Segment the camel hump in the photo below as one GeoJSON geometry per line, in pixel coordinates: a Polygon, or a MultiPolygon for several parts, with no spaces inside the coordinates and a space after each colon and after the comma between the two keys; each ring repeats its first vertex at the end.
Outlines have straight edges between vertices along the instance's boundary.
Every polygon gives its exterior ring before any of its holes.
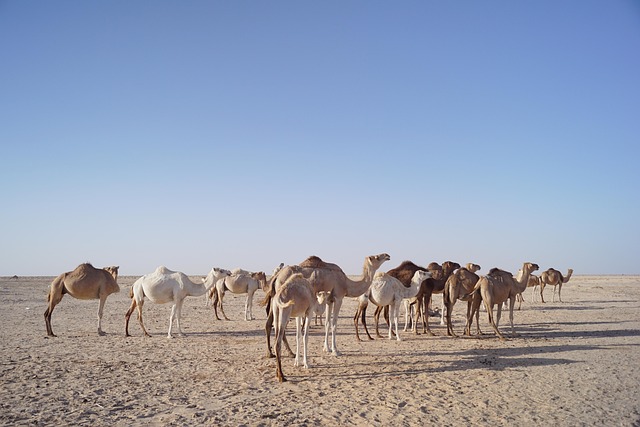
{"type": "Polygon", "coordinates": [[[174,271],[173,271],[164,266],[159,266],[154,272],[154,273],[159,274],[172,274],[176,272],[174,271]]]}
{"type": "Polygon", "coordinates": [[[325,268],[327,267],[327,263],[326,263],[319,257],[314,255],[309,257],[299,264],[301,266],[299,267],[308,268],[325,268]]]}
{"type": "Polygon", "coordinates": [[[506,276],[511,277],[513,277],[511,273],[501,269],[497,268],[492,268],[487,275],[497,278],[506,276]]]}

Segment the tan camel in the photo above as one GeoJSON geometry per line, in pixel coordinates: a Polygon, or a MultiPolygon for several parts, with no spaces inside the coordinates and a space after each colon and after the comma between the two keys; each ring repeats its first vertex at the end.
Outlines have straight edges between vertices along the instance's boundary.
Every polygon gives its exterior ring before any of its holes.
{"type": "Polygon", "coordinates": [[[269,283],[266,290],[266,297],[262,304],[267,306],[268,317],[265,328],[267,340],[267,357],[273,357],[270,345],[270,334],[273,323],[273,317],[270,308],[270,301],[275,293],[286,281],[292,274],[301,273],[311,284],[316,293],[323,291],[330,293],[325,314],[325,338],[323,350],[337,356],[340,354],[336,344],[337,322],[344,297],[357,297],[366,292],[374,278],[374,274],[382,264],[391,258],[387,253],[365,257],[362,276],[356,280],[350,279],[337,264],[326,263],[316,256],[311,256],[297,266],[284,266],[269,283]],[[329,344],[329,336],[331,332],[331,344],[329,344]]]}
{"type": "Polygon", "coordinates": [[[94,268],[90,263],[85,263],[80,265],[72,271],[61,274],[51,283],[48,296],[48,306],[44,314],[46,328],[48,336],[55,337],[51,324],[51,316],[55,307],[61,300],[64,294],[68,294],[77,299],[85,300],[92,299],[99,299],[98,320],[98,335],[105,335],[101,327],[101,323],[104,305],[108,296],[113,293],[119,292],[120,289],[117,283],[118,272],[119,266],[112,266],[99,269],[94,268]]]}
{"type": "Polygon", "coordinates": [[[264,272],[259,272],[253,273],[244,270],[236,269],[231,272],[231,276],[225,277],[224,280],[219,280],[214,287],[209,290],[208,297],[212,300],[215,316],[219,321],[218,308],[219,308],[225,320],[229,320],[224,311],[223,306],[223,298],[227,290],[235,294],[246,294],[245,309],[244,317],[246,321],[254,320],[255,318],[252,312],[253,302],[253,297],[258,288],[264,289],[266,285],[266,276],[264,272]]]}
{"type": "MultiPolygon", "coordinates": [[[[447,335],[457,337],[453,329],[451,319],[451,315],[453,308],[459,297],[472,291],[480,277],[474,273],[482,269],[478,264],[468,263],[464,268],[460,268],[450,275],[445,284],[444,294],[445,296],[445,306],[447,329],[447,335]]],[[[467,309],[466,318],[468,319],[472,306],[472,299],[467,302],[467,309]]],[[[476,315],[477,333],[481,333],[478,320],[479,314],[477,311],[476,315]]],[[[468,330],[470,336],[470,325],[465,325],[465,335],[468,330]]]]}
{"type": "Polygon", "coordinates": [[[489,274],[480,278],[471,293],[465,295],[461,299],[467,301],[473,298],[472,311],[467,320],[470,325],[471,319],[475,314],[479,308],[480,302],[483,301],[489,316],[489,320],[500,340],[506,340],[498,328],[501,315],[502,303],[508,299],[510,303],[509,306],[509,317],[511,325],[512,336],[516,336],[513,321],[513,311],[517,294],[522,292],[527,286],[529,278],[531,273],[539,269],[537,264],[526,262],[515,278],[511,273],[495,268],[491,269],[489,274]],[[497,304],[497,316],[495,320],[493,314],[493,306],[497,304]],[[473,295],[480,294],[481,300],[473,295]]]}
{"type": "Polygon", "coordinates": [[[179,335],[184,336],[180,325],[182,307],[184,300],[187,296],[202,296],[211,288],[216,285],[217,281],[222,279],[230,274],[228,270],[213,268],[201,284],[193,283],[184,273],[172,271],[161,265],[155,271],[136,280],[130,290],[131,305],[125,316],[125,336],[130,336],[128,330],[129,320],[133,310],[137,307],[139,322],[145,336],[150,337],[143,323],[142,312],[145,297],[157,304],[173,303],[169,321],[168,338],[173,338],[171,333],[174,317],[176,320],[179,335]]]}
{"type": "Polygon", "coordinates": [[[545,285],[550,285],[554,286],[554,290],[553,295],[552,302],[556,302],[555,301],[556,286],[558,286],[558,294],[559,302],[562,302],[561,297],[561,292],[562,284],[568,282],[571,277],[573,270],[568,268],[567,276],[564,278],[561,272],[552,268],[550,268],[542,273],[540,277],[540,293],[543,304],[544,302],[543,293],[545,285]]]}
{"type": "Polygon", "coordinates": [[[280,382],[287,381],[282,372],[281,359],[282,342],[288,321],[292,317],[296,317],[296,350],[294,366],[300,366],[300,342],[302,337],[303,345],[303,368],[309,368],[307,356],[308,340],[308,332],[311,318],[320,308],[321,303],[326,297],[326,293],[321,292],[317,295],[308,280],[304,278],[301,273],[291,275],[278,290],[273,298],[272,306],[274,318],[276,343],[275,348],[277,369],[276,374],[280,382]]]}

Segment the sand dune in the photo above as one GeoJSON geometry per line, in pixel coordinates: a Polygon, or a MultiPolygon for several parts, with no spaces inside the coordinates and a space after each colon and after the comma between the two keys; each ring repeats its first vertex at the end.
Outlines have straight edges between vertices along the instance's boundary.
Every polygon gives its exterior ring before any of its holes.
{"type": "MultiPolygon", "coordinates": [[[[52,324],[58,338],[47,338],[43,316],[50,277],[0,278],[1,311],[0,423],[4,425],[266,425],[478,425],[638,425],[640,418],[640,276],[575,276],[563,288],[564,303],[532,303],[529,289],[521,311],[515,313],[516,329],[520,336],[502,343],[496,339],[482,312],[481,322],[485,335],[480,338],[448,338],[445,329],[432,317],[433,337],[404,333],[402,342],[381,339],[357,343],[351,318],[357,306],[354,299],[345,299],[339,324],[338,345],[343,354],[338,358],[322,353],[322,329],[314,326],[310,340],[310,370],[293,367],[293,359],[286,359],[282,369],[290,381],[281,385],[275,378],[275,359],[265,359],[264,310],[254,306],[257,321],[243,321],[244,296],[226,295],[225,310],[231,321],[217,321],[203,297],[186,299],[182,319],[187,338],[166,339],[170,305],[145,304],[145,323],[153,338],[144,338],[134,315],[130,326],[131,338],[124,338],[124,314],[129,306],[128,291],[135,277],[120,277],[121,292],[108,298],[102,325],[108,336],[97,336],[97,301],[77,301],[67,295],[53,313],[52,324]]],[[[462,331],[464,304],[457,304],[454,313],[454,328],[462,331]]],[[[509,333],[507,316],[503,316],[500,327],[509,333]]],[[[256,302],[264,293],[256,292],[256,302]]],[[[550,302],[551,288],[545,294],[550,302]]]]}

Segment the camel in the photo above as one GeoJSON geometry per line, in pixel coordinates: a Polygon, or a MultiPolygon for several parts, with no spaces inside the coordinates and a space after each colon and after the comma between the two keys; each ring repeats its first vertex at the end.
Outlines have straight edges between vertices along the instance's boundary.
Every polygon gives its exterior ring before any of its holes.
{"type": "Polygon", "coordinates": [[[268,318],[265,327],[267,342],[267,357],[273,357],[270,345],[270,334],[273,323],[273,318],[270,301],[277,291],[292,274],[301,273],[311,284],[316,293],[323,291],[331,293],[325,312],[325,337],[323,350],[337,356],[341,355],[336,346],[337,321],[344,297],[357,297],[366,292],[374,278],[374,274],[382,264],[391,258],[387,253],[365,257],[363,272],[359,279],[355,280],[350,279],[338,265],[325,262],[317,256],[311,256],[296,266],[285,266],[269,283],[265,291],[266,295],[262,304],[267,307],[268,318]],[[331,333],[331,344],[329,344],[329,333],[331,333]]]}
{"type": "MultiPolygon", "coordinates": [[[[392,326],[395,326],[395,334],[397,341],[401,340],[398,331],[398,319],[400,306],[403,300],[415,297],[418,293],[421,285],[426,279],[431,277],[431,273],[421,270],[416,270],[411,280],[409,287],[405,287],[401,281],[387,273],[377,272],[369,289],[365,294],[367,299],[379,307],[389,306],[389,325],[388,338],[392,340],[392,326]]],[[[356,327],[356,335],[359,340],[357,321],[358,319],[358,312],[354,319],[356,327]]],[[[366,331],[366,322],[365,326],[366,331]]]]}
{"type": "MultiPolygon", "coordinates": [[[[444,294],[445,296],[445,305],[447,329],[447,335],[457,337],[453,329],[451,319],[451,314],[454,306],[459,297],[473,290],[479,278],[475,273],[481,269],[480,265],[469,263],[465,267],[457,269],[454,273],[450,275],[445,284],[444,294]]],[[[471,300],[467,302],[467,312],[466,319],[469,316],[472,306],[471,300]]],[[[479,312],[476,313],[477,334],[481,333],[478,320],[479,312]]],[[[465,325],[465,335],[470,329],[471,325],[465,325]]]]}
{"type": "Polygon", "coordinates": [[[142,312],[145,297],[157,304],[173,302],[172,308],[169,320],[168,338],[172,338],[172,328],[174,317],[177,324],[179,337],[185,335],[182,331],[180,322],[182,305],[187,296],[202,296],[220,280],[230,275],[228,270],[213,268],[200,284],[193,283],[184,273],[172,271],[161,265],[153,272],[137,279],[131,287],[129,295],[132,300],[131,305],[125,315],[125,336],[130,337],[128,329],[130,316],[137,306],[138,312],[138,320],[145,336],[150,337],[143,323],[142,312]]]}
{"type": "Polygon", "coordinates": [[[103,313],[103,309],[107,298],[110,294],[119,292],[120,288],[117,282],[118,272],[119,266],[112,266],[99,269],[94,268],[90,263],[85,263],[80,265],[70,272],[65,272],[60,275],[51,283],[48,295],[48,306],[44,314],[47,335],[51,337],[56,337],[52,330],[51,321],[51,315],[56,305],[59,304],[64,294],[68,294],[77,299],[85,300],[92,299],[99,299],[98,320],[98,334],[102,336],[106,334],[101,329],[101,322],[103,313]]]}
{"type": "Polygon", "coordinates": [[[236,294],[246,294],[245,311],[245,321],[254,320],[255,318],[252,312],[253,299],[254,294],[258,288],[264,289],[266,285],[266,276],[264,272],[253,273],[243,270],[237,269],[232,271],[230,276],[218,281],[215,286],[207,293],[211,300],[217,320],[219,320],[218,311],[219,307],[225,320],[229,320],[224,311],[223,306],[223,300],[226,290],[236,294]]]}
{"type": "Polygon", "coordinates": [[[481,302],[483,301],[488,314],[490,323],[501,341],[506,339],[499,330],[498,325],[501,315],[502,303],[508,299],[509,301],[509,316],[512,332],[512,336],[516,336],[513,321],[513,311],[517,294],[526,289],[530,275],[534,271],[539,269],[537,264],[526,262],[518,273],[518,277],[514,277],[511,273],[495,268],[491,269],[488,275],[481,277],[476,284],[472,292],[460,298],[466,301],[473,298],[472,310],[467,319],[467,323],[471,324],[471,319],[475,314],[479,308],[481,302]],[[493,310],[493,305],[497,305],[497,317],[494,321],[493,310]],[[477,294],[480,294],[481,300],[477,298],[477,294]]]}
{"type": "Polygon", "coordinates": [[[281,359],[282,342],[288,321],[292,317],[296,317],[296,349],[294,366],[300,366],[300,342],[302,336],[303,346],[303,368],[309,368],[307,356],[308,338],[308,332],[311,318],[320,308],[320,302],[326,298],[326,292],[320,292],[317,296],[311,284],[302,274],[298,273],[289,277],[286,281],[277,291],[272,300],[276,342],[275,346],[276,358],[276,376],[280,382],[287,381],[282,372],[281,359]]]}
{"type": "Polygon", "coordinates": [[[552,302],[555,302],[555,298],[556,286],[558,286],[558,294],[559,302],[562,302],[561,297],[561,292],[562,284],[568,282],[571,277],[573,270],[568,268],[567,276],[564,278],[561,272],[552,268],[550,268],[542,273],[540,277],[540,287],[541,285],[540,293],[542,302],[544,303],[543,293],[545,285],[550,285],[554,286],[554,291],[553,295],[552,302]]]}

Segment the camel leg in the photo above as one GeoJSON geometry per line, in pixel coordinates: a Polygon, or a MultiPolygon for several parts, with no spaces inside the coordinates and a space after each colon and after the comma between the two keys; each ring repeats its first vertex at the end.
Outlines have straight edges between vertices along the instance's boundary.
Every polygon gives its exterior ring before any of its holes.
{"type": "MultiPolygon", "coordinates": [[[[493,308],[491,304],[485,300],[484,302],[485,306],[486,309],[488,313],[489,321],[494,329],[494,330],[498,336],[501,341],[505,341],[504,337],[500,332],[496,323],[494,319],[493,312],[493,308]]],[[[500,309],[500,304],[496,304],[498,305],[498,312],[500,309]]]]}
{"type": "MultiPolygon", "coordinates": [[[[395,327],[395,331],[396,339],[397,341],[401,341],[398,330],[399,306],[399,304],[394,301],[390,307],[390,320],[392,319],[394,323],[395,327]]],[[[391,327],[390,325],[390,329],[391,331],[391,327]]]]}
{"type": "Polygon", "coordinates": [[[444,292],[443,293],[442,301],[441,316],[440,325],[443,326],[446,324],[445,316],[446,304],[446,296],[444,292]]]}
{"type": "Polygon", "coordinates": [[[218,305],[219,299],[217,291],[218,290],[214,288],[213,292],[212,293],[212,301],[211,303],[217,320],[221,320],[218,314],[218,305]]]}
{"type": "Polygon", "coordinates": [[[358,323],[362,310],[358,307],[355,314],[353,319],[356,333],[356,337],[358,341],[362,341],[359,335],[358,323]]]}
{"type": "Polygon", "coordinates": [[[511,297],[509,301],[510,302],[509,307],[509,318],[511,326],[512,336],[512,337],[516,337],[516,334],[513,321],[514,313],[515,298],[511,297]]]}
{"type": "Polygon", "coordinates": [[[561,292],[562,282],[558,284],[558,294],[559,302],[562,302],[561,297],[561,292]]]}
{"type": "Polygon", "coordinates": [[[136,304],[135,299],[132,298],[132,302],[130,307],[126,313],[125,314],[125,336],[127,337],[131,336],[129,333],[128,329],[130,317],[136,307],[136,304]]]}
{"type": "Polygon", "coordinates": [[[445,310],[446,308],[446,316],[447,332],[449,336],[458,337],[453,328],[451,318],[452,311],[454,304],[455,306],[455,301],[446,301],[445,310]]]}
{"type": "Polygon", "coordinates": [[[266,339],[267,343],[267,349],[266,358],[273,358],[274,355],[271,349],[270,342],[270,334],[274,324],[274,315],[273,311],[270,306],[270,299],[266,306],[268,306],[267,313],[268,311],[267,320],[265,326],[266,339]]]}
{"type": "Polygon", "coordinates": [[[370,334],[367,327],[366,320],[366,315],[367,307],[364,307],[361,314],[361,320],[364,327],[366,333],[369,339],[369,340],[373,340],[373,338],[370,334]]]}
{"type": "MultiPolygon", "coordinates": [[[[342,303],[342,299],[337,297],[332,304],[331,317],[331,353],[335,356],[341,355],[337,348],[336,340],[337,328],[337,324],[339,313],[342,303]]],[[[326,333],[325,338],[325,347],[328,343],[328,336],[326,333]]],[[[326,330],[328,333],[328,328],[326,330]]]]}
{"type": "Polygon", "coordinates": [[[255,318],[252,312],[253,300],[255,290],[252,292],[248,292],[247,297],[248,316],[248,320],[255,320],[255,318]]]}
{"type": "Polygon", "coordinates": [[[141,327],[145,336],[147,337],[151,337],[151,336],[147,331],[143,323],[142,311],[144,300],[145,299],[140,299],[142,300],[136,301],[138,312],[138,319],[141,327]]]}
{"type": "Polygon", "coordinates": [[[379,338],[383,338],[379,331],[379,318],[380,314],[384,307],[376,306],[376,309],[374,313],[374,317],[376,336],[379,338]]]}
{"type": "Polygon", "coordinates": [[[283,382],[287,381],[282,372],[281,359],[282,340],[284,335],[284,329],[281,325],[281,315],[280,309],[275,308],[273,315],[273,321],[275,324],[275,336],[276,344],[275,342],[276,372],[277,378],[279,382],[283,382]]]}
{"type": "Polygon", "coordinates": [[[174,301],[174,303],[171,310],[169,322],[168,334],[167,336],[168,338],[172,338],[171,332],[172,330],[173,323],[175,316],[176,308],[176,304],[174,301]]]}
{"type": "Polygon", "coordinates": [[[310,320],[310,316],[307,316],[306,319],[303,332],[303,367],[308,369],[309,365],[307,356],[308,342],[308,335],[310,320]]]}
{"type": "Polygon", "coordinates": [[[301,332],[303,325],[302,326],[303,319],[301,316],[297,316],[299,317],[296,317],[296,348],[294,364],[295,368],[299,366],[300,355],[301,333],[301,332]]]}
{"type": "Polygon", "coordinates": [[[226,315],[224,311],[223,305],[223,301],[224,293],[221,292],[219,295],[219,307],[222,314],[225,320],[230,320],[226,315]]]}
{"type": "Polygon", "coordinates": [[[432,294],[428,292],[424,294],[424,299],[423,328],[423,333],[427,333],[431,336],[432,336],[436,335],[430,330],[429,323],[429,309],[428,311],[429,304],[431,300],[432,294]]]}
{"type": "Polygon", "coordinates": [[[107,296],[100,296],[99,306],[98,313],[98,335],[103,336],[107,334],[102,330],[101,325],[102,318],[103,314],[103,311],[107,296]]]}
{"type": "Polygon", "coordinates": [[[543,295],[544,287],[545,287],[545,283],[543,282],[541,282],[540,287],[540,292],[541,302],[544,303],[545,303],[543,295]]]}
{"type": "Polygon", "coordinates": [[[181,312],[184,301],[184,298],[176,302],[176,322],[178,330],[178,335],[182,337],[183,337],[187,334],[184,334],[181,328],[181,312]]]}
{"type": "Polygon", "coordinates": [[[47,330],[47,335],[51,337],[56,337],[52,330],[51,321],[51,316],[53,311],[55,307],[61,300],[63,296],[62,289],[63,289],[63,285],[61,281],[56,280],[51,284],[51,288],[48,297],[48,306],[44,314],[46,328],[47,330]]]}

